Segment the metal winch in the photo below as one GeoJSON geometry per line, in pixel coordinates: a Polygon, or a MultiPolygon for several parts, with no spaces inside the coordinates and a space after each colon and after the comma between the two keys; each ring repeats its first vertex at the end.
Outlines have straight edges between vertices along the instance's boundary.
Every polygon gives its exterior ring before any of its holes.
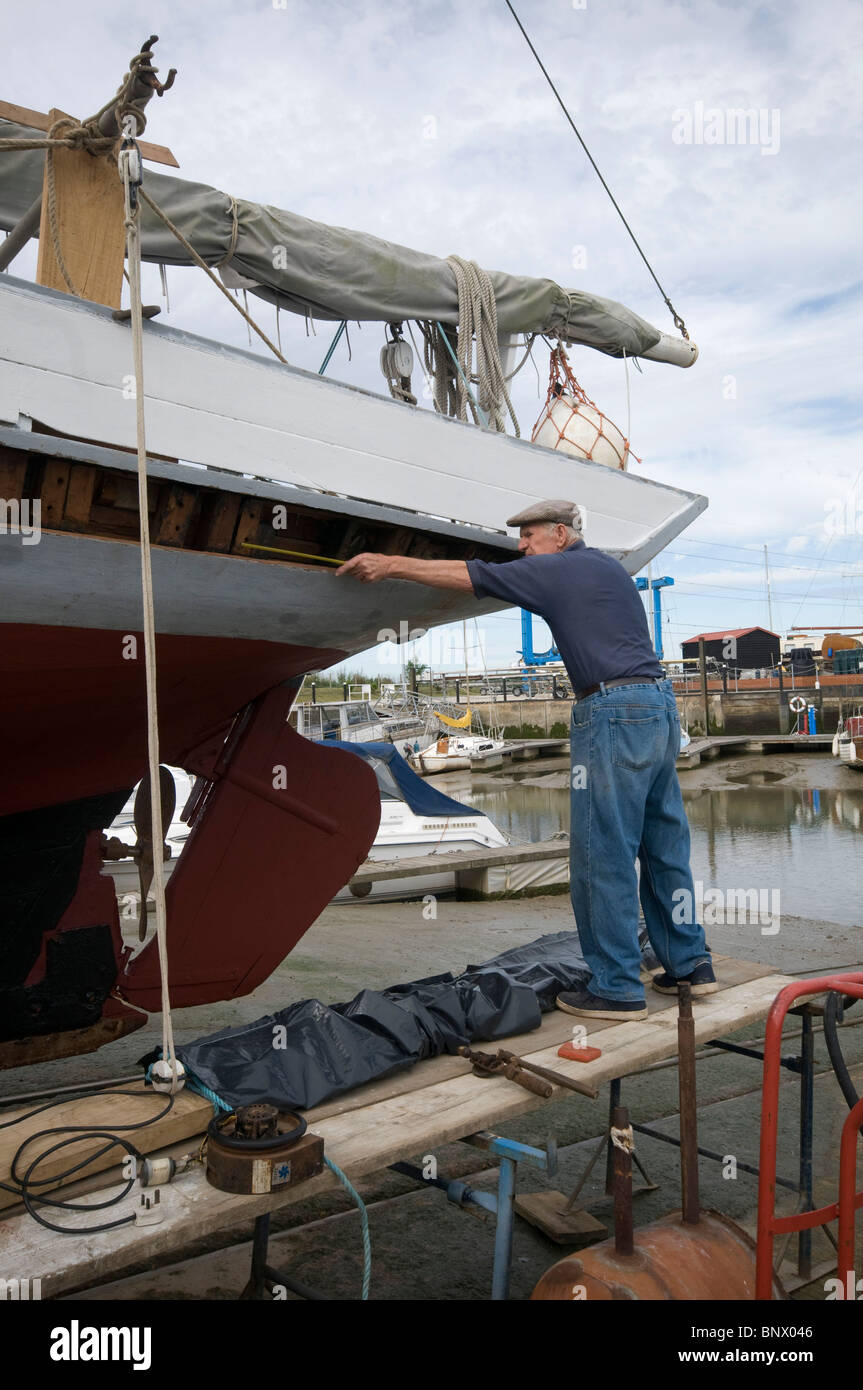
{"type": "Polygon", "coordinates": [[[322,1137],[307,1133],[306,1119],[261,1100],[213,1118],[208,1128],[206,1159],[206,1176],[211,1185],[224,1191],[240,1194],[264,1194],[302,1182],[322,1171],[324,1144],[322,1137]]]}

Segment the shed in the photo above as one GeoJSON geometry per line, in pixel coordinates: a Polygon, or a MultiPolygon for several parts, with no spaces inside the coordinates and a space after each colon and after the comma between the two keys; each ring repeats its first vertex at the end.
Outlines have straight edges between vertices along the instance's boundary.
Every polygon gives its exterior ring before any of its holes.
{"type": "Polygon", "coordinates": [[[698,658],[700,641],[704,642],[706,655],[731,670],[756,669],[768,669],[778,664],[780,657],[780,636],[758,626],[745,629],[730,629],[699,634],[681,643],[683,658],[698,658]]]}

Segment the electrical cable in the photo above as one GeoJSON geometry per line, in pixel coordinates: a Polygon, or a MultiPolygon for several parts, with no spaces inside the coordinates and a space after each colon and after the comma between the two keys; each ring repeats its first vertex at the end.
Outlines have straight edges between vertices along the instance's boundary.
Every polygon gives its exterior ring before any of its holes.
{"type": "MultiPolygon", "coordinates": [[[[712,548],[727,550],[734,550],[753,555],[757,553],[751,547],[735,546],[724,543],[712,542],[700,537],[696,539],[680,535],[671,543],[675,546],[681,544],[694,544],[708,546],[712,548]]],[[[771,548],[771,555],[780,555],[795,559],[801,558],[799,552],[782,552],[771,548]]],[[[846,564],[850,562],[839,560],[822,560],[821,563],[840,564],[846,564]]],[[[760,559],[754,562],[760,565],[764,562],[760,559]]]]}
{"type": "MultiPolygon", "coordinates": [[[[117,1204],[127,1196],[136,1182],[136,1175],[127,1180],[122,1192],[101,1203],[77,1203],[57,1200],[54,1195],[35,1192],[35,1188],[51,1185],[53,1194],[75,1174],[118,1146],[135,1159],[136,1168],[144,1157],[130,1141],[122,1137],[123,1132],[141,1130],[163,1119],[174,1106],[174,1094],[152,1092],[164,1099],[164,1105],[158,1113],[142,1121],[114,1127],[111,1131],[91,1125],[65,1125],[48,1128],[29,1135],[15,1152],[10,1167],[10,1176],[14,1185],[0,1181],[0,1187],[20,1198],[31,1217],[44,1227],[55,1232],[75,1235],[96,1234],[136,1221],[134,1213],[115,1221],[89,1227],[68,1227],[56,1225],[43,1217],[34,1208],[33,1202],[71,1212],[98,1211],[117,1204]],[[65,1147],[92,1138],[109,1140],[105,1145],[49,1178],[33,1178],[34,1171],[50,1155],[65,1147]],[[60,1134],[71,1136],[43,1150],[31,1161],[23,1173],[18,1173],[25,1149],[37,1140],[60,1134]]],[[[0,1129],[10,1128],[59,1105],[67,1104],[66,1096],[0,1123],[0,1129]]],[[[138,1099],[148,1092],[119,1090],[103,1091],[99,1095],[127,1096],[138,1099]]]]}
{"type": "MultiPolygon", "coordinates": [[[[858,1001],[858,996],[841,996],[837,991],[830,991],[827,996],[823,1018],[823,1032],[828,1053],[833,1070],[849,1109],[853,1109],[860,1099],[852,1080],[839,1043],[837,1025],[842,1019],[845,1008],[858,1001]]],[[[859,1130],[863,1134],[863,1124],[859,1130]]]]}

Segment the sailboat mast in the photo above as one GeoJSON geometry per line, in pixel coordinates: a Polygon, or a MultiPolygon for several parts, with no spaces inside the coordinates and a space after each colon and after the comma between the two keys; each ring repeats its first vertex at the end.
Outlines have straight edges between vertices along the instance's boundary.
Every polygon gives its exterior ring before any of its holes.
{"type": "Polygon", "coordinates": [[[766,588],[768,611],[768,626],[770,631],[773,631],[772,599],[771,594],[768,554],[768,549],[767,544],[764,544],[764,557],[766,588]]]}

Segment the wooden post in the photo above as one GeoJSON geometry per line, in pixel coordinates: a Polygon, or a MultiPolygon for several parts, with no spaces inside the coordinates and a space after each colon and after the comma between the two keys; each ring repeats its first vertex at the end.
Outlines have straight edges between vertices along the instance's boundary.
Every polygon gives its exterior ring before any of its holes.
{"type": "MultiPolygon", "coordinates": [[[[55,194],[60,248],[70,277],[83,298],[115,308],[121,307],[125,246],[123,190],[116,163],[112,157],[93,156],[82,150],[58,148],[54,150],[55,194]]],[[[39,284],[71,294],[57,262],[50,227],[46,157],[40,225],[37,278],[39,284]]],[[[65,114],[53,108],[48,115],[51,123],[65,114]]]]}
{"type": "Polygon", "coordinates": [[[709,737],[709,702],[706,665],[705,644],[704,640],[699,640],[699,662],[704,710],[704,733],[705,737],[709,737]]]}

